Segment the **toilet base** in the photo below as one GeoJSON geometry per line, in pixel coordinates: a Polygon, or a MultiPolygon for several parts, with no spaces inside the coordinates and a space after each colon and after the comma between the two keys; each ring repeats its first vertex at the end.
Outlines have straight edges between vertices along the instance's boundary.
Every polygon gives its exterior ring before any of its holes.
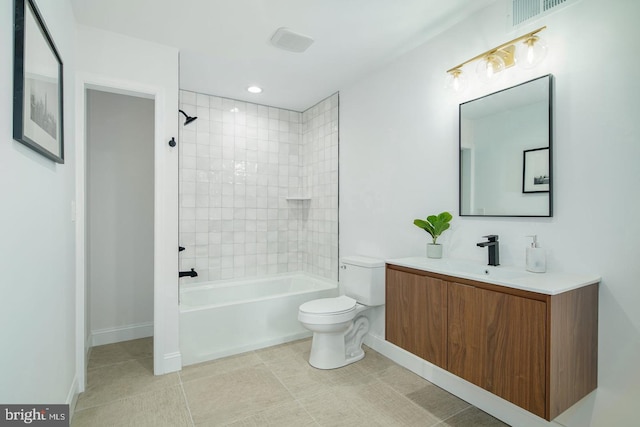
{"type": "Polygon", "coordinates": [[[362,316],[353,321],[346,331],[334,332],[314,332],[312,342],[309,364],[318,369],[336,369],[358,361],[365,357],[365,353],[362,349],[362,342],[369,328],[369,322],[366,317],[362,316]]]}

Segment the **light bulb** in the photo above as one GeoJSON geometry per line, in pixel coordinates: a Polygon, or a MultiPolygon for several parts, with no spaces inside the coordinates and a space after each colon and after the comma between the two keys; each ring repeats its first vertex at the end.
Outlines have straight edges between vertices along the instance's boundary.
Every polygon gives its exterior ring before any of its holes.
{"type": "Polygon", "coordinates": [[[467,87],[468,82],[466,76],[461,72],[463,71],[459,69],[455,69],[447,73],[445,88],[449,89],[459,93],[464,91],[467,87]]]}
{"type": "Polygon", "coordinates": [[[516,51],[516,61],[517,65],[523,68],[528,69],[534,68],[543,61],[546,56],[547,50],[547,45],[544,40],[535,35],[532,35],[519,44],[516,51]]]}
{"type": "Polygon", "coordinates": [[[490,54],[478,62],[476,70],[479,80],[485,83],[496,81],[500,78],[500,72],[504,70],[505,64],[503,60],[499,55],[495,54],[490,54]]]}

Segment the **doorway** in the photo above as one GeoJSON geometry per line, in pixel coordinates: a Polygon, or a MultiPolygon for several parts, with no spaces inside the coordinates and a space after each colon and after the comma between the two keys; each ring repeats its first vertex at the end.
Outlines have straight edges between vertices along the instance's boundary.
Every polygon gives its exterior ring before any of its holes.
{"type": "Polygon", "coordinates": [[[85,177],[86,199],[86,315],[87,347],[96,346],[152,336],[154,329],[154,137],[155,99],[87,88],[85,93],[86,127],[86,173],[85,177]]]}

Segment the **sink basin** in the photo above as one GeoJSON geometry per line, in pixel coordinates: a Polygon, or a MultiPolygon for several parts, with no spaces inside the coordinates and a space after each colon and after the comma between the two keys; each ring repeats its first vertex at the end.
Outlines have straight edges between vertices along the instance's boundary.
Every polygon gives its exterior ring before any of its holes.
{"type": "Polygon", "coordinates": [[[474,261],[455,259],[433,259],[422,257],[406,257],[408,258],[392,259],[386,260],[386,263],[403,267],[436,273],[453,277],[465,278],[474,281],[483,282],[550,295],[554,295],[591,284],[598,283],[601,278],[596,276],[561,273],[531,273],[522,268],[507,266],[489,266],[479,261],[474,261]]]}
{"type": "Polygon", "coordinates": [[[509,280],[529,275],[531,273],[513,268],[498,266],[493,266],[483,265],[469,261],[455,260],[435,260],[433,267],[436,268],[441,269],[443,273],[447,272],[448,274],[461,275],[459,274],[478,276],[486,278],[491,278],[495,280],[509,280]]]}
{"type": "MultiPolygon", "coordinates": [[[[460,277],[480,281],[511,286],[516,282],[529,278],[537,274],[513,267],[497,266],[490,266],[477,262],[465,260],[447,259],[411,258],[407,258],[408,263],[404,266],[421,269],[455,277],[460,277]]],[[[401,260],[391,260],[393,261],[403,261],[401,260]]],[[[397,264],[404,265],[401,262],[397,264]]]]}

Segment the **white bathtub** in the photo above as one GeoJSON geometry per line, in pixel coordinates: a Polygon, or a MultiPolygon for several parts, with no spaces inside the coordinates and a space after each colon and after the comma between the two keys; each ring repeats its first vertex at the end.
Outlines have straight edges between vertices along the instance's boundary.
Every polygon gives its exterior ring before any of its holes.
{"type": "Polygon", "coordinates": [[[180,347],[183,365],[188,365],[270,346],[310,336],[310,332],[301,325],[297,318],[299,305],[312,299],[338,296],[337,283],[325,279],[303,274],[289,274],[249,280],[217,282],[181,285],[180,294],[180,347]]]}

